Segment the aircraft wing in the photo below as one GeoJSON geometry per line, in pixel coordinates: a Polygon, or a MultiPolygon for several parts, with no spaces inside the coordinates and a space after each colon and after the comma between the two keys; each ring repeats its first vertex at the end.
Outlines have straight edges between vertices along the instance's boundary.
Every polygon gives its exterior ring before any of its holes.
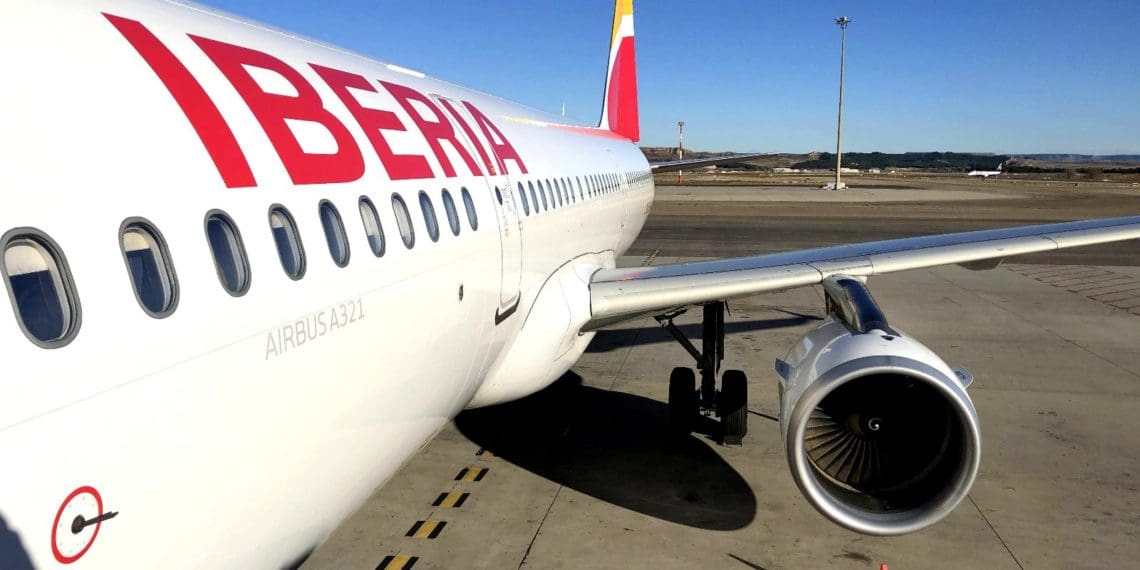
{"type": "Polygon", "coordinates": [[[1005,257],[1064,248],[1140,238],[1140,216],[1125,217],[977,231],[888,240],[746,257],[657,266],[598,270],[592,277],[590,287],[591,318],[581,330],[585,332],[639,316],[663,314],[687,306],[816,284],[833,275],[860,277],[949,264],[961,264],[972,269],[994,268],[1005,257]]]}
{"type": "Polygon", "coordinates": [[[675,171],[697,167],[710,166],[728,163],[745,161],[769,155],[772,153],[753,153],[751,154],[740,154],[734,155],[692,159],[655,163],[650,164],[653,173],[662,173],[675,171]]]}

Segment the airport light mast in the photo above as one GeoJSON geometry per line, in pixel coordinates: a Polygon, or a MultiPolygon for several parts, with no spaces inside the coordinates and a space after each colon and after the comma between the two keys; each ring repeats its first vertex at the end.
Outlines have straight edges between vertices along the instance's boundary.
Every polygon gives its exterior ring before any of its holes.
{"type": "Polygon", "coordinates": [[[841,28],[841,58],[839,88],[838,113],[837,141],[836,162],[836,176],[834,190],[840,190],[844,188],[841,182],[842,129],[844,78],[846,26],[852,21],[848,18],[843,16],[835,19],[836,24],[841,28]]]}
{"type": "MultiPolygon", "coordinates": [[[[685,121],[679,121],[678,124],[679,130],[678,157],[678,161],[684,161],[683,136],[685,121]]],[[[677,180],[678,185],[682,184],[683,171],[678,169],[677,180]]]]}

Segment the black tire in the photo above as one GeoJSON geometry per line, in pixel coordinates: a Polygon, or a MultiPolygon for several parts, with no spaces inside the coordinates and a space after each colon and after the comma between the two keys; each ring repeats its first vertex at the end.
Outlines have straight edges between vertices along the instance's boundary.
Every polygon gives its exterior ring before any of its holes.
{"type": "Polygon", "coordinates": [[[747,432],[747,378],[743,371],[737,370],[726,370],[722,377],[722,388],[718,400],[718,414],[721,418],[722,430],[722,443],[729,445],[740,445],[747,432]]]}
{"type": "Polygon", "coordinates": [[[678,367],[672,370],[669,383],[669,409],[670,429],[673,434],[679,437],[686,437],[692,433],[697,415],[696,377],[692,368],[678,367]]]}

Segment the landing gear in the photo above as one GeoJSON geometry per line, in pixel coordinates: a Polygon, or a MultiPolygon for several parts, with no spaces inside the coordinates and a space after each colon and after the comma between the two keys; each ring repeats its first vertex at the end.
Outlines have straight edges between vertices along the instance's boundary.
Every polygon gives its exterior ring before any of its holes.
{"type": "Polygon", "coordinates": [[[690,435],[699,416],[699,411],[695,375],[691,368],[678,367],[674,368],[670,376],[669,391],[669,403],[670,425],[671,431],[679,437],[686,437],[690,435]]]}
{"type": "Polygon", "coordinates": [[[695,384],[696,379],[692,368],[679,367],[673,370],[670,377],[669,397],[670,429],[680,435],[687,435],[692,432],[698,419],[715,413],[720,419],[720,440],[727,445],[740,445],[747,430],[747,379],[744,373],[738,370],[726,370],[721,379],[721,390],[717,390],[716,380],[724,354],[724,318],[726,310],[726,302],[715,302],[703,306],[702,339],[702,351],[698,350],[672,321],[680,312],[656,317],[658,321],[695,360],[701,377],[699,391],[695,384]]]}

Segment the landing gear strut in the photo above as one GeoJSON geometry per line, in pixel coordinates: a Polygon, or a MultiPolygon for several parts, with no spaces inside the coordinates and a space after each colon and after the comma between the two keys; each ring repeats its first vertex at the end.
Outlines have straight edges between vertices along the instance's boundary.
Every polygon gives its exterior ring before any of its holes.
{"type": "Polygon", "coordinates": [[[693,369],[685,367],[674,368],[670,376],[669,399],[670,422],[672,430],[679,435],[686,436],[692,432],[698,419],[715,413],[720,419],[721,442],[727,445],[740,445],[747,430],[747,378],[741,370],[725,370],[721,378],[721,390],[717,390],[717,378],[724,355],[724,319],[727,306],[725,302],[713,302],[703,306],[702,337],[702,350],[698,350],[672,321],[683,311],[655,317],[659,322],[695,360],[701,381],[698,390],[693,369]]]}

